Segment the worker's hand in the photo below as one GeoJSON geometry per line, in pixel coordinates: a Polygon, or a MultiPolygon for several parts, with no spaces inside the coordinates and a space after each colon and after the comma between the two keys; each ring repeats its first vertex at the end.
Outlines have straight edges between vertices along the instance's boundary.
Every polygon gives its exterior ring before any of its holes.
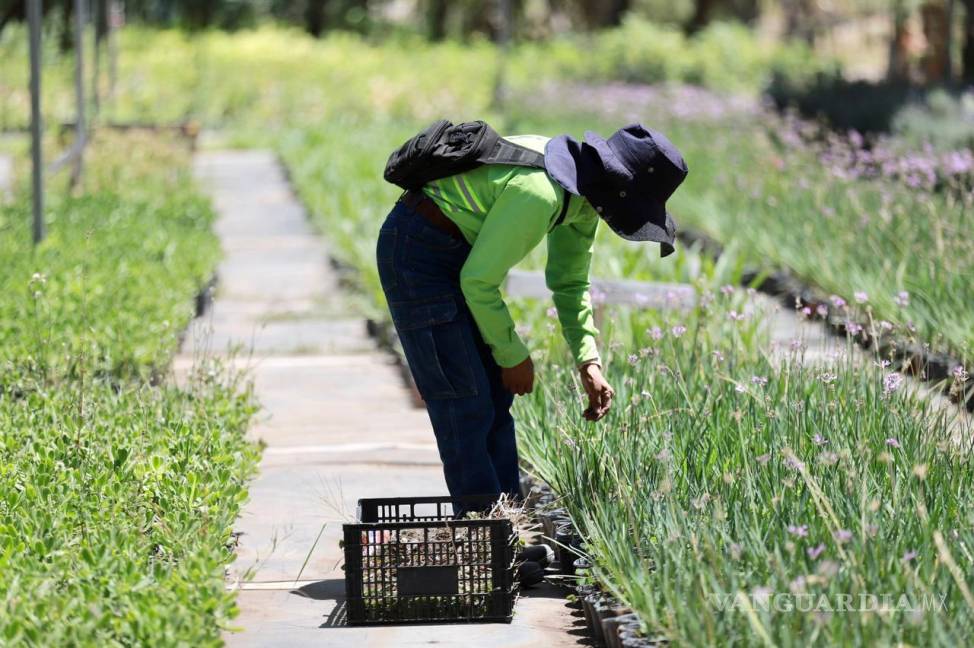
{"type": "Polygon", "coordinates": [[[509,368],[502,368],[502,382],[505,388],[516,395],[521,395],[533,392],[534,376],[534,367],[530,356],[519,364],[509,368]]]}
{"type": "Polygon", "coordinates": [[[589,406],[583,413],[584,418],[590,421],[596,421],[602,418],[609,411],[614,395],[614,391],[602,375],[601,367],[597,364],[591,363],[580,368],[580,374],[583,387],[589,399],[589,406]]]}

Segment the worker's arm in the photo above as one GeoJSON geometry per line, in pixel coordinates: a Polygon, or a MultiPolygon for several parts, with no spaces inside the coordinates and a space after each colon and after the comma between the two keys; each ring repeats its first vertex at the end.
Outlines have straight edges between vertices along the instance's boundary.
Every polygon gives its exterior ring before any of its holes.
{"type": "Polygon", "coordinates": [[[594,217],[588,220],[557,226],[548,236],[548,261],[546,269],[546,283],[551,290],[564,336],[580,372],[581,381],[589,400],[589,406],[584,413],[585,419],[596,420],[602,418],[609,410],[614,392],[601,373],[601,363],[596,344],[597,330],[595,326],[590,294],[590,269],[598,218],[594,217]]]}
{"type": "Polygon", "coordinates": [[[589,275],[598,219],[594,218],[588,221],[562,225],[554,228],[548,236],[548,259],[545,274],[547,286],[552,292],[563,334],[577,365],[593,362],[600,363],[596,342],[598,331],[595,326],[593,310],[589,291],[590,285],[589,275]]]}
{"type": "Polygon", "coordinates": [[[559,203],[559,196],[542,170],[514,175],[497,197],[486,216],[476,240],[460,274],[461,289],[476,323],[496,362],[504,369],[505,385],[515,393],[528,393],[534,384],[528,349],[516,333],[513,320],[501,297],[500,288],[510,269],[527,255],[544,237],[559,203]]]}

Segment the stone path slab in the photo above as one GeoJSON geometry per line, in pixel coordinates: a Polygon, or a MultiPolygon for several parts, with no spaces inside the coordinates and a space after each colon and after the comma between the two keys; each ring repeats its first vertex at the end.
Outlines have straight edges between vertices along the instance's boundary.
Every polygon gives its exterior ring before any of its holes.
{"type": "Polygon", "coordinates": [[[434,643],[444,646],[551,647],[584,645],[578,622],[554,587],[541,588],[518,602],[513,623],[353,628],[342,625],[344,585],[339,541],[342,523],[353,514],[358,498],[442,494],[447,493],[426,412],[415,408],[396,365],[367,338],[364,321],[349,311],[346,299],[328,262],[326,244],[316,237],[273,155],[263,151],[203,152],[195,160],[195,174],[211,197],[220,217],[215,227],[224,249],[213,306],[192,325],[173,367],[178,379],[203,355],[218,354],[251,376],[262,410],[248,434],[266,444],[258,475],[250,486],[250,499],[234,529],[240,534],[236,561],[229,569],[228,588],[236,589],[241,613],[223,639],[231,646],[410,646],[434,643]]]}

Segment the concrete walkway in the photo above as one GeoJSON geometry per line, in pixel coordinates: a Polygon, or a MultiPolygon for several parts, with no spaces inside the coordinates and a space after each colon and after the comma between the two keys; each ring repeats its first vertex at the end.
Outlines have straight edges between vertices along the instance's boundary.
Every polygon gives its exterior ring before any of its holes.
{"type": "Polygon", "coordinates": [[[270,152],[204,152],[196,158],[195,172],[220,214],[216,229],[225,250],[214,307],[192,327],[175,367],[178,376],[201,354],[240,350],[233,362],[250,370],[263,411],[250,433],[266,444],[259,475],[251,484],[249,501],[236,527],[240,534],[237,560],[229,569],[228,586],[238,590],[238,631],[224,634],[230,646],[405,646],[435,644],[446,646],[551,647],[580,645],[579,625],[553,587],[518,601],[514,623],[358,628],[344,627],[341,609],[344,587],[339,543],[343,518],[354,513],[357,498],[447,493],[426,413],[411,406],[411,399],[389,357],[374,348],[362,320],[350,312],[329,266],[325,244],[314,234],[270,152]]]}

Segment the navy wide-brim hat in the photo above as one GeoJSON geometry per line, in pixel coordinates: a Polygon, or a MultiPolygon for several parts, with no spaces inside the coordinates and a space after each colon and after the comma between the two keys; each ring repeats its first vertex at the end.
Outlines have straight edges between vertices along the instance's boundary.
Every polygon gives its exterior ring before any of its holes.
{"type": "Polygon", "coordinates": [[[567,135],[550,139],[545,150],[545,164],[548,174],[570,193],[585,197],[614,232],[625,239],[635,241],[653,241],[661,243],[661,256],[667,256],[674,251],[676,223],[666,210],[666,201],[683,181],[689,170],[680,152],[662,133],[648,129],[637,123],[622,128],[607,140],[590,131],[585,133],[585,142],[579,142],[567,135]]]}

